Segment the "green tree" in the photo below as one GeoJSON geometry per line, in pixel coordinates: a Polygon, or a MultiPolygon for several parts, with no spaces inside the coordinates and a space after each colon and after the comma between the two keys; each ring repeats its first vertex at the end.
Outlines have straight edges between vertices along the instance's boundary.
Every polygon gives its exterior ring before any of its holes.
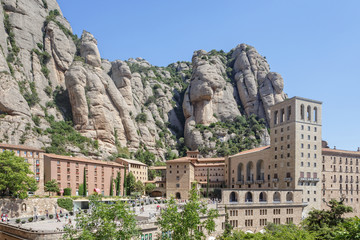
{"type": "Polygon", "coordinates": [[[79,185],[78,194],[79,196],[83,196],[84,194],[84,185],[82,184],[79,185]]]}
{"type": "Polygon", "coordinates": [[[110,194],[108,195],[113,196],[113,178],[111,175],[110,182],[110,194]]]}
{"type": "Polygon", "coordinates": [[[84,166],[83,184],[83,196],[86,197],[87,195],[87,188],[86,173],[86,169],[84,166]]]}
{"type": "Polygon", "coordinates": [[[127,184],[126,183],[127,190],[127,195],[130,195],[132,191],[133,193],[135,189],[135,186],[136,180],[134,175],[130,172],[129,173],[127,176],[127,182],[126,180],[127,184]]]}
{"type": "Polygon", "coordinates": [[[73,189],[69,188],[65,188],[63,194],[65,196],[71,196],[71,190],[73,189]]]}
{"type": "Polygon", "coordinates": [[[31,172],[29,168],[30,164],[25,162],[24,158],[15,156],[15,152],[5,151],[0,154],[0,196],[10,196],[17,197],[23,199],[28,197],[28,191],[37,191],[37,185],[36,181],[33,176],[33,172],[31,172]]]}
{"type": "Polygon", "coordinates": [[[50,192],[51,192],[55,193],[60,191],[57,181],[54,179],[51,180],[46,182],[44,186],[45,190],[44,188],[45,192],[49,192],[49,196],[50,196],[50,192]]]}
{"type": "Polygon", "coordinates": [[[293,224],[279,225],[270,223],[264,228],[265,232],[263,233],[257,232],[259,233],[245,233],[240,230],[235,230],[230,236],[223,238],[219,239],[228,240],[251,239],[256,240],[280,240],[278,239],[285,240],[313,240],[315,239],[313,235],[300,226],[297,226],[293,224]]]}
{"type": "Polygon", "coordinates": [[[137,192],[141,193],[142,195],[144,192],[144,188],[145,190],[144,184],[139,180],[135,182],[134,187],[134,191],[137,192]]]}
{"type": "Polygon", "coordinates": [[[360,219],[357,217],[353,217],[355,218],[350,218],[345,220],[339,227],[339,230],[335,232],[334,240],[346,240],[351,239],[353,240],[358,239],[356,240],[360,239],[360,219]]]}
{"type": "Polygon", "coordinates": [[[120,196],[121,192],[121,179],[120,170],[117,174],[116,181],[116,196],[120,196]]]}
{"type": "Polygon", "coordinates": [[[181,240],[205,239],[205,234],[203,230],[199,230],[198,226],[206,230],[209,234],[215,230],[215,223],[214,219],[218,217],[218,213],[216,209],[207,209],[207,204],[200,201],[195,185],[190,192],[190,197],[188,202],[183,206],[183,210],[180,212],[178,206],[173,198],[171,198],[167,205],[167,211],[162,211],[160,216],[158,219],[158,225],[162,232],[166,232],[170,231],[172,234],[172,239],[181,240]],[[201,214],[207,216],[206,220],[202,221],[200,219],[201,214]]]}
{"type": "Polygon", "coordinates": [[[121,240],[134,239],[139,236],[139,231],[134,214],[132,213],[127,205],[121,201],[118,201],[114,204],[110,205],[97,200],[100,197],[91,195],[90,198],[91,211],[87,213],[76,214],[75,225],[67,224],[64,228],[65,234],[63,235],[63,239],[80,239],[99,240],[106,239],[113,240],[117,239],[121,240]]]}
{"type": "Polygon", "coordinates": [[[333,199],[326,204],[330,208],[327,210],[314,210],[309,213],[307,218],[302,223],[306,230],[307,230],[315,235],[316,239],[333,239],[334,235],[338,228],[346,219],[342,217],[346,213],[352,212],[352,208],[343,204],[344,199],[337,201],[333,199]]]}
{"type": "Polygon", "coordinates": [[[154,191],[154,190],[156,187],[156,185],[152,183],[149,183],[145,185],[145,191],[148,195],[149,194],[154,191]]]}

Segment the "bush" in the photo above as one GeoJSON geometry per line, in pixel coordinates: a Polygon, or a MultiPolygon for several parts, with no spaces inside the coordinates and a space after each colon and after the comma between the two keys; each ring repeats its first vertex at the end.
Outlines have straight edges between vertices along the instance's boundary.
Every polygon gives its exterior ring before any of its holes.
{"type": "Polygon", "coordinates": [[[39,219],[44,220],[45,220],[45,217],[42,217],[39,219]]]}
{"type": "Polygon", "coordinates": [[[22,220],[21,223],[24,224],[27,222],[24,220],[22,220]]]}
{"type": "Polygon", "coordinates": [[[57,199],[57,204],[58,202],[59,207],[63,208],[69,211],[72,211],[73,207],[73,200],[70,198],[59,198],[61,199],[57,199]]]}
{"type": "Polygon", "coordinates": [[[145,113],[141,113],[137,115],[135,119],[137,123],[138,122],[142,122],[145,123],[147,120],[147,115],[145,113]]]}
{"type": "Polygon", "coordinates": [[[52,219],[54,218],[54,215],[50,214],[49,213],[49,218],[52,219]]]}
{"type": "Polygon", "coordinates": [[[69,213],[70,216],[73,216],[74,214],[71,210],[69,213]]]}
{"type": "Polygon", "coordinates": [[[33,217],[31,217],[27,220],[30,222],[33,222],[33,217]]]}
{"type": "Polygon", "coordinates": [[[14,222],[19,223],[22,221],[20,219],[15,219],[17,220],[14,222]]]}
{"type": "Polygon", "coordinates": [[[60,217],[63,217],[65,215],[61,214],[60,213],[60,217]]]}
{"type": "Polygon", "coordinates": [[[65,188],[64,191],[63,195],[66,196],[71,196],[71,188],[65,188]]]}

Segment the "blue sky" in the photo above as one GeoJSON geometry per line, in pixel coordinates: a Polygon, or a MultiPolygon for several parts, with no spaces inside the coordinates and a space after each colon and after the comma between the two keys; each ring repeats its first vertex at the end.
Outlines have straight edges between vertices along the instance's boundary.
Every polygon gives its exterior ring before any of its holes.
{"type": "Polygon", "coordinates": [[[68,19],[75,33],[81,35],[82,29],[90,32],[97,38],[101,57],[111,60],[141,57],[158,66],[164,66],[177,61],[191,61],[193,51],[200,49],[209,51],[213,49],[228,51],[241,43],[246,43],[255,47],[261,55],[266,56],[272,71],[280,73],[285,81],[285,91],[290,97],[299,96],[323,101],[323,139],[328,141],[331,147],[335,146],[339,149],[356,150],[360,145],[359,109],[360,89],[359,67],[360,63],[360,1],[305,0],[301,1],[276,0],[255,0],[251,1],[231,0],[218,1],[212,0],[180,1],[158,0],[154,1],[84,0],[58,0],[64,16],[68,19]]]}

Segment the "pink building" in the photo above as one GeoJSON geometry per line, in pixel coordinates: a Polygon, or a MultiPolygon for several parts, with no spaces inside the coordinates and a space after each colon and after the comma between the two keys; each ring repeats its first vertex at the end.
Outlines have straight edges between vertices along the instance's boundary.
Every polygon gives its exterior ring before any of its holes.
{"type": "MultiPolygon", "coordinates": [[[[100,189],[100,193],[106,196],[110,195],[110,186],[111,176],[115,179],[118,172],[120,172],[121,178],[121,196],[123,192],[123,187],[124,165],[115,162],[101,161],[75,157],[63,156],[52,154],[44,154],[44,161],[45,183],[53,179],[57,180],[60,190],[67,188],[71,188],[71,195],[78,195],[79,185],[83,183],[84,169],[86,169],[87,181],[87,189],[89,194],[93,193],[95,189],[100,189]]],[[[115,183],[114,185],[114,196],[115,194],[115,183]]]]}

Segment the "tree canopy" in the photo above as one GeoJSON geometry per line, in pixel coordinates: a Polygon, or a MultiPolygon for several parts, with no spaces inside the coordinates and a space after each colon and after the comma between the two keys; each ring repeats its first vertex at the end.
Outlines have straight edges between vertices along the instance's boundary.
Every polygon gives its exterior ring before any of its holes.
{"type": "Polygon", "coordinates": [[[10,196],[19,198],[23,199],[28,197],[28,191],[37,191],[37,183],[33,175],[34,173],[29,169],[30,163],[25,162],[24,158],[16,156],[14,152],[6,151],[0,153],[0,196],[10,196]]]}
{"type": "Polygon", "coordinates": [[[205,232],[201,229],[205,229],[209,234],[215,230],[215,223],[214,219],[218,217],[218,213],[216,209],[207,209],[207,205],[199,200],[199,197],[196,190],[194,186],[190,192],[190,196],[189,200],[183,207],[182,211],[178,211],[179,207],[173,198],[168,202],[166,210],[162,210],[160,217],[158,219],[158,225],[162,232],[166,232],[170,231],[172,234],[172,239],[186,240],[201,239],[205,239],[205,232]],[[207,216],[206,220],[202,221],[200,216],[207,216]]]}
{"type": "Polygon", "coordinates": [[[98,201],[100,197],[92,195],[90,198],[91,211],[81,213],[76,215],[75,226],[71,225],[66,225],[64,228],[65,233],[62,239],[78,239],[101,240],[105,239],[110,240],[125,240],[134,238],[139,236],[139,230],[136,224],[135,216],[134,215],[126,204],[121,201],[117,201],[116,203],[111,205],[98,201]]]}
{"type": "Polygon", "coordinates": [[[55,193],[60,191],[57,181],[54,179],[51,180],[46,182],[44,186],[45,188],[45,192],[49,192],[49,196],[50,194],[50,192],[54,192],[55,193]]]}

